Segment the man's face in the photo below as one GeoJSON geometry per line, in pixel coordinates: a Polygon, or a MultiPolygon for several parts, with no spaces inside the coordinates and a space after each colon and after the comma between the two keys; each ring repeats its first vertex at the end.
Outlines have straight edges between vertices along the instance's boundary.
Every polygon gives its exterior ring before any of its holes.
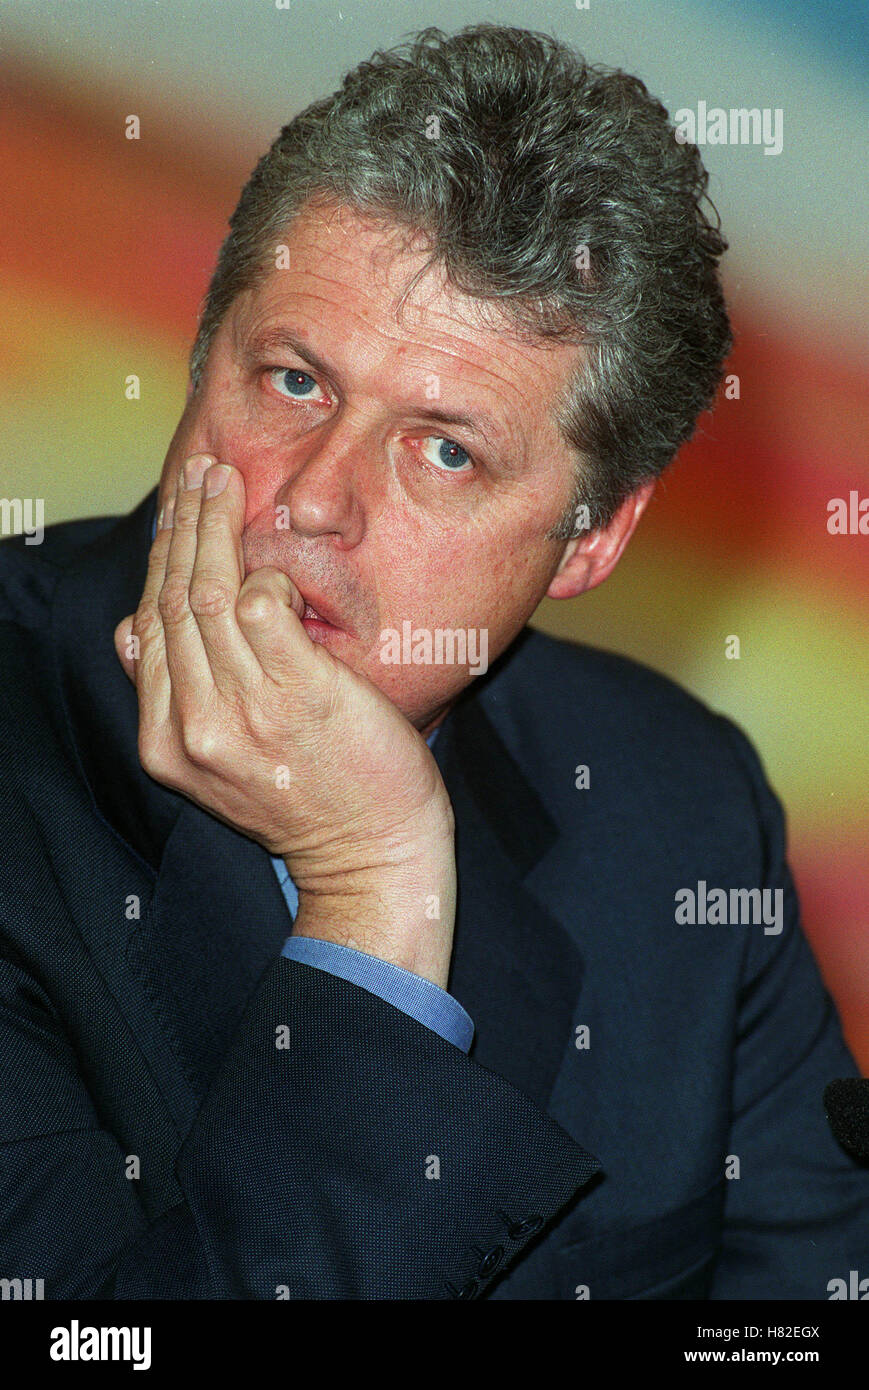
{"type": "Polygon", "coordinates": [[[552,406],[576,361],[576,347],[523,341],[514,333],[481,325],[477,303],[449,287],[435,268],[419,279],[397,315],[398,300],[426,259],[425,247],[346,208],[306,206],[288,231],[289,269],[272,269],[257,289],[238,296],[213,339],[198,391],[191,396],[168,451],[161,481],[161,502],[172,494],[181,463],[194,452],[207,452],[241,470],[248,498],[242,542],[246,574],[266,564],[287,572],[312,608],[333,622],[305,621],[309,635],[377,685],[424,734],[437,723],[472,676],[466,665],[383,662],[385,629],[487,631],[489,665],[510,644],[544,595],[566,546],[545,538],[572,498],[573,456],[551,417],[552,406]]]}

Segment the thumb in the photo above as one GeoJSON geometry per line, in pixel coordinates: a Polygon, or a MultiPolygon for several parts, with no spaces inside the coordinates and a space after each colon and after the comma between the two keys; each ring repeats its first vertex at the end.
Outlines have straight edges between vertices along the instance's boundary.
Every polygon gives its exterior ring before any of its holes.
{"type": "Polygon", "coordinates": [[[264,566],[251,571],[241,586],[236,606],[239,619],[248,620],[251,610],[257,616],[256,595],[274,596],[282,607],[292,609],[300,620],[303,618],[306,606],[303,597],[292,579],[283,571],[271,566],[264,566]]]}
{"type": "Polygon", "coordinates": [[[304,599],[290,576],[281,571],[275,571],[275,582],[285,590],[286,597],[288,602],[300,620],[303,618],[306,606],[304,599]]]}
{"type": "Polygon", "coordinates": [[[264,669],[275,676],[295,671],[300,654],[314,646],[301,624],[305,609],[305,602],[298,588],[286,573],[272,567],[262,567],[251,572],[242,584],[236,603],[236,618],[246,640],[264,669]]]}

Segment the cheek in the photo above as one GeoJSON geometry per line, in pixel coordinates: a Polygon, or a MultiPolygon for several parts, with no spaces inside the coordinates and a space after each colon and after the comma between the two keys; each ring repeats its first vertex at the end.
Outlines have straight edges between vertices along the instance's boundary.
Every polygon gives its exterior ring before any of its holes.
{"type": "Polygon", "coordinates": [[[244,482],[246,498],[245,526],[249,525],[253,518],[272,507],[275,496],[283,477],[278,451],[270,445],[261,431],[251,427],[247,428],[228,421],[216,422],[209,432],[212,442],[211,449],[221,461],[230,464],[240,471],[244,482]]]}
{"type": "MultiPolygon", "coordinates": [[[[377,558],[380,626],[402,632],[404,620],[410,620],[414,628],[486,630],[488,644],[501,648],[515,634],[517,613],[523,621],[527,604],[527,581],[504,561],[502,548],[481,546],[467,531],[450,536],[432,534],[417,538],[417,544],[409,545],[406,538],[377,558]]],[[[419,691],[427,687],[441,691],[452,682],[442,668],[429,671],[416,665],[397,673],[386,666],[387,677],[419,691]]]]}
{"type": "Polygon", "coordinates": [[[452,665],[395,664],[382,662],[375,650],[367,654],[365,660],[354,665],[357,671],[365,676],[403,712],[408,719],[419,727],[431,717],[432,713],[451,703],[472,678],[466,666],[452,665]]]}
{"type": "Polygon", "coordinates": [[[199,451],[213,453],[218,459],[238,469],[244,481],[246,495],[245,526],[262,513],[271,514],[275,495],[284,477],[285,460],[274,440],[267,432],[258,416],[256,405],[245,393],[231,371],[215,368],[207,383],[204,396],[196,402],[188,425],[184,432],[184,453],[199,451]]]}
{"type": "Polygon", "coordinates": [[[511,609],[523,606],[529,588],[535,588],[535,576],[529,572],[527,562],[528,546],[511,543],[510,537],[466,527],[460,533],[428,535],[413,546],[406,546],[393,569],[392,593],[403,598],[406,614],[421,619],[425,614],[434,625],[489,626],[495,631],[509,616],[511,609]]]}

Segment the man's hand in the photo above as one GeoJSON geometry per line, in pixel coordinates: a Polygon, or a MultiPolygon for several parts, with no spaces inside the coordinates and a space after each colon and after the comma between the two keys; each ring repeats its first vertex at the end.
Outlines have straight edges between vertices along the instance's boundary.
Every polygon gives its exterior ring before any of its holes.
{"type": "Polygon", "coordinates": [[[114,646],[139,698],[139,755],[144,771],[283,858],[300,893],[295,933],[334,940],[392,961],[446,987],[455,907],[455,868],[452,809],[439,770],[422,736],[380,690],[309,637],[303,626],[304,601],[289,576],[265,566],[245,577],[241,538],[245,509],[244,485],[239,471],[198,454],[184,464],[174,505],[166,504],[151,550],[145,588],[137,612],[117,625],[114,646]]]}

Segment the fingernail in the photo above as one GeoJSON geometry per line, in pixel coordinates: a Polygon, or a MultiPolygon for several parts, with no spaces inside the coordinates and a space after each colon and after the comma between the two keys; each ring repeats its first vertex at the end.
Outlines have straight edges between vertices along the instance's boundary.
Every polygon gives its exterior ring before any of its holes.
{"type": "Polygon", "coordinates": [[[210,455],[196,455],[187,460],[183,466],[182,475],[183,488],[187,491],[201,486],[204,473],[215,461],[210,455]]]}
{"type": "Polygon", "coordinates": [[[208,470],[205,480],[204,492],[206,497],[210,498],[218,495],[226,488],[230,471],[228,465],[220,464],[212,467],[208,470]]]}

